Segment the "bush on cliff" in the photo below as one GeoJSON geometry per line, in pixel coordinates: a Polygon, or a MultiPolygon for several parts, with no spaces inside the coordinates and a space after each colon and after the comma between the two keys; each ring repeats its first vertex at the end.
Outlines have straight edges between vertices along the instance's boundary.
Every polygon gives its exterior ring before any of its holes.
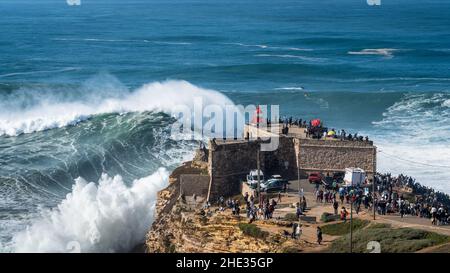
{"type": "Polygon", "coordinates": [[[296,214],[294,213],[288,213],[284,216],[284,220],[286,221],[295,222],[293,221],[298,221],[298,218],[296,214]]]}
{"type": "MultiPolygon", "coordinates": [[[[402,253],[415,252],[424,248],[445,243],[450,241],[450,237],[432,232],[408,228],[401,228],[397,229],[387,228],[374,228],[370,228],[357,230],[353,235],[353,251],[359,253],[371,252],[367,248],[368,242],[373,241],[380,243],[381,253],[402,253]]],[[[329,251],[335,253],[349,252],[349,244],[350,236],[348,234],[336,240],[330,246],[329,251]]]]}
{"type": "Polygon", "coordinates": [[[391,228],[391,225],[386,223],[374,223],[370,225],[366,228],[370,229],[385,228],[391,228]]]}
{"type": "Polygon", "coordinates": [[[326,223],[334,221],[339,220],[339,216],[337,215],[335,215],[331,213],[324,212],[321,216],[321,221],[325,223],[326,223]]]}
{"type": "MultiPolygon", "coordinates": [[[[350,220],[346,221],[348,222],[343,222],[332,224],[330,224],[322,226],[322,232],[325,234],[336,236],[344,235],[350,232],[350,220]]],[[[369,223],[370,222],[366,220],[354,219],[353,220],[352,228],[354,232],[355,231],[364,227],[368,225],[369,223]]]]}
{"type": "Polygon", "coordinates": [[[254,224],[243,223],[239,223],[239,228],[244,234],[255,238],[264,239],[269,235],[269,233],[265,231],[263,231],[258,227],[254,224]]]}

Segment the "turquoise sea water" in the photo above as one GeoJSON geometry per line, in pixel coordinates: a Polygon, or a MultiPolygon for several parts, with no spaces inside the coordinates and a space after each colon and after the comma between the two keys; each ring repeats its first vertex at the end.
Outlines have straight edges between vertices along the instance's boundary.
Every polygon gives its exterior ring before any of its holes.
{"type": "Polygon", "coordinates": [[[97,1],[81,0],[81,6],[70,6],[63,0],[41,1],[0,1],[0,240],[3,251],[64,251],[67,241],[78,240],[86,251],[122,251],[139,238],[146,227],[137,230],[136,235],[125,242],[110,240],[118,231],[109,227],[125,221],[121,215],[99,217],[103,207],[117,199],[117,206],[125,211],[146,211],[131,195],[121,198],[119,191],[101,186],[102,174],[121,175],[123,184],[130,188],[133,179],[147,178],[161,167],[170,169],[189,156],[196,144],[189,141],[176,141],[169,138],[172,121],[168,114],[172,102],[184,103],[199,92],[211,102],[243,104],[278,104],[282,115],[300,117],[304,119],[322,118],[328,126],[370,136],[379,148],[378,166],[381,171],[402,172],[415,176],[422,183],[450,193],[450,156],[450,2],[442,0],[422,1],[382,1],[381,6],[369,6],[364,0],[320,1],[305,0],[215,1],[172,0],[162,1],[97,1]],[[95,183],[97,191],[77,191],[72,189],[78,176],[95,183]],[[89,211],[87,215],[75,217],[72,211],[89,211]],[[54,209],[63,202],[67,207],[54,209]],[[42,212],[54,208],[53,213],[42,212]],[[72,192],[72,199],[65,196],[72,192]]]}

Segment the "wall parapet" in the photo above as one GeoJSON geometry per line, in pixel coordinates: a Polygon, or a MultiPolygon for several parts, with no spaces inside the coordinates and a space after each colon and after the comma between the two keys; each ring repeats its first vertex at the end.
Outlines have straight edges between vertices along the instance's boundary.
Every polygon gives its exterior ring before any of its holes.
{"type": "Polygon", "coordinates": [[[210,177],[208,196],[210,200],[214,200],[221,196],[232,196],[240,193],[241,183],[250,170],[257,169],[257,159],[259,155],[260,166],[266,177],[271,174],[279,174],[288,179],[296,179],[298,174],[310,171],[329,172],[340,172],[350,167],[358,167],[364,169],[371,179],[376,172],[376,148],[371,141],[355,141],[331,139],[320,140],[286,135],[277,135],[279,142],[278,148],[273,151],[261,151],[261,144],[269,140],[254,139],[222,140],[213,140],[209,141],[208,158],[208,170],[210,177]]]}

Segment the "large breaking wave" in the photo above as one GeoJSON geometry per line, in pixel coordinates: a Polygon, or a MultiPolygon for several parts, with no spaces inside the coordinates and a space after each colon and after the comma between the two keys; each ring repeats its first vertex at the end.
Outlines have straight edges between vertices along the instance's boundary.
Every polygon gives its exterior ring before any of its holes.
{"type": "Polygon", "coordinates": [[[37,252],[69,252],[78,249],[82,252],[109,252],[128,251],[142,242],[153,219],[153,210],[157,191],[167,184],[168,172],[181,162],[189,159],[198,144],[190,139],[173,139],[172,124],[177,120],[170,115],[176,106],[182,105],[192,109],[195,99],[201,98],[203,105],[213,104],[222,107],[234,105],[227,97],[216,91],[198,87],[185,81],[170,81],[149,83],[130,91],[111,75],[100,75],[79,86],[26,86],[1,92],[0,110],[0,209],[2,216],[0,238],[0,251],[37,252]]]}
{"type": "Polygon", "coordinates": [[[381,120],[373,122],[375,129],[373,136],[379,149],[378,160],[378,170],[397,174],[402,172],[417,178],[419,182],[445,192],[450,190],[449,170],[450,166],[450,97],[450,93],[406,93],[401,99],[386,109],[381,120]]]}
{"type": "MultiPolygon", "coordinates": [[[[216,91],[200,88],[185,81],[172,81],[149,83],[133,91],[129,91],[119,83],[115,84],[110,83],[101,87],[106,92],[99,92],[98,86],[91,82],[87,87],[81,90],[76,90],[74,94],[67,95],[67,93],[60,94],[53,92],[32,92],[36,95],[30,98],[28,93],[17,95],[17,93],[8,95],[0,104],[2,110],[0,114],[0,135],[16,136],[21,134],[74,125],[95,115],[110,113],[121,113],[149,111],[171,113],[175,106],[184,105],[193,108],[195,98],[202,98],[204,105],[213,104],[224,106],[233,104],[227,97],[216,91]]],[[[113,83],[118,81],[112,78],[113,83]]]]}
{"type": "Polygon", "coordinates": [[[54,209],[44,211],[27,229],[15,235],[13,239],[14,251],[19,252],[65,252],[69,251],[90,252],[111,252],[128,251],[142,241],[153,219],[154,209],[156,201],[156,192],[166,185],[168,180],[168,172],[164,169],[160,169],[152,175],[136,180],[128,187],[120,176],[110,177],[104,173],[98,183],[88,183],[82,178],[77,179],[70,194],[54,209]]]}

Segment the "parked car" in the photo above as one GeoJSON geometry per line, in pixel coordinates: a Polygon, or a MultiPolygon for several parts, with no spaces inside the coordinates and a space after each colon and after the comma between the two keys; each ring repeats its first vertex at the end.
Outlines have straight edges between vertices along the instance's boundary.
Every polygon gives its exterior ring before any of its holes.
{"type": "Polygon", "coordinates": [[[276,181],[280,181],[284,184],[289,184],[289,181],[285,179],[283,179],[281,175],[272,175],[269,179],[264,182],[264,184],[266,184],[270,182],[276,181]]]}
{"type": "Polygon", "coordinates": [[[273,176],[265,182],[261,184],[261,191],[268,192],[280,191],[284,190],[287,185],[289,185],[289,181],[285,179],[284,179],[279,175],[275,175],[273,176]]]}
{"type": "MultiPolygon", "coordinates": [[[[251,187],[253,188],[257,187],[258,181],[258,170],[251,170],[249,174],[247,175],[247,179],[246,183],[251,187]]],[[[264,175],[262,171],[260,171],[259,176],[259,180],[262,185],[264,182],[264,175]]]]}
{"type": "Polygon", "coordinates": [[[334,180],[338,183],[343,183],[344,181],[345,172],[337,172],[333,174],[333,180],[334,180]]]}
{"type": "Polygon", "coordinates": [[[314,184],[321,183],[323,178],[322,174],[321,174],[317,172],[314,172],[309,174],[308,181],[311,183],[316,183],[314,184]]]}

